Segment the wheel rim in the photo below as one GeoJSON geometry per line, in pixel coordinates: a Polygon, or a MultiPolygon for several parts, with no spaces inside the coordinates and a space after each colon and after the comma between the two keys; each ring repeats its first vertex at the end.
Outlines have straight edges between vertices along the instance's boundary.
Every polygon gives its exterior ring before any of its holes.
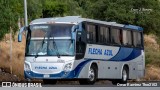
{"type": "Polygon", "coordinates": [[[95,76],[94,70],[91,68],[89,71],[89,80],[92,81],[94,80],[95,76]]]}
{"type": "Polygon", "coordinates": [[[123,81],[125,81],[127,80],[127,74],[126,70],[123,70],[122,74],[123,72],[123,79],[122,77],[123,81]]]}

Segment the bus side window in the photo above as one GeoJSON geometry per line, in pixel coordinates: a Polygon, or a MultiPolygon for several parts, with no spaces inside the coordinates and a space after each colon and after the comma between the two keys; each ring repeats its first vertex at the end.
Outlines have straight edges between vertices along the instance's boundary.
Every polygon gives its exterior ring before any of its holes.
{"type": "Polygon", "coordinates": [[[95,25],[87,24],[86,29],[87,27],[87,41],[90,43],[96,43],[96,26],[95,25]]]}
{"type": "Polygon", "coordinates": [[[122,40],[122,36],[119,29],[116,29],[112,28],[111,31],[111,40],[112,44],[119,45],[121,45],[120,37],[122,40]]]}
{"type": "Polygon", "coordinates": [[[136,36],[138,36],[137,39],[138,37],[137,42],[138,45],[136,46],[141,47],[142,47],[142,39],[141,34],[142,36],[141,32],[137,32],[138,35],[136,36]]]}
{"type": "Polygon", "coordinates": [[[123,45],[128,46],[132,46],[132,32],[129,30],[123,30],[123,45]]]}
{"type": "Polygon", "coordinates": [[[135,32],[134,30],[133,35],[133,43],[135,47],[142,47],[142,37],[141,34],[142,36],[141,32],[135,32]]]}
{"type": "Polygon", "coordinates": [[[109,28],[104,26],[100,26],[99,31],[98,35],[99,33],[98,37],[99,36],[98,40],[99,38],[98,42],[103,44],[104,42],[104,44],[109,43],[109,28]]]}

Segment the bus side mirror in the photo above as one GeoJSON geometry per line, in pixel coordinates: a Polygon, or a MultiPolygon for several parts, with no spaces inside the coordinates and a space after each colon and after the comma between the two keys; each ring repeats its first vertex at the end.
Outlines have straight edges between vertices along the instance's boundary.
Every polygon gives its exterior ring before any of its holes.
{"type": "Polygon", "coordinates": [[[71,39],[75,39],[76,37],[75,33],[78,28],[79,30],[79,25],[75,25],[72,27],[71,38],[71,39]]]}
{"type": "Polygon", "coordinates": [[[79,30],[79,25],[75,25],[73,29],[72,28],[72,32],[75,32],[78,28],[79,30]]]}
{"type": "Polygon", "coordinates": [[[25,29],[28,27],[25,26],[21,28],[18,35],[18,42],[21,42],[22,40],[22,32],[28,29],[25,29]]]}
{"type": "Polygon", "coordinates": [[[22,34],[19,33],[18,36],[18,42],[21,42],[22,40],[22,34]]]}
{"type": "Polygon", "coordinates": [[[75,30],[78,29],[79,29],[79,25],[75,25],[75,30]]]}

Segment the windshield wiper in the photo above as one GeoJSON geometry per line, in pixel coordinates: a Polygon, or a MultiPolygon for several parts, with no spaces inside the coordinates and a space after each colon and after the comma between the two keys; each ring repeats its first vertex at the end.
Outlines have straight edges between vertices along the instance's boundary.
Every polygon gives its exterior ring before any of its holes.
{"type": "Polygon", "coordinates": [[[40,48],[39,49],[39,50],[37,50],[35,57],[36,59],[38,57],[38,53],[40,49],[42,48],[45,42],[44,42],[47,32],[46,32],[43,38],[42,44],[40,48]]]}
{"type": "Polygon", "coordinates": [[[53,46],[55,47],[58,59],[59,57],[60,59],[60,55],[56,44],[54,40],[54,37],[53,39],[53,46]]]}

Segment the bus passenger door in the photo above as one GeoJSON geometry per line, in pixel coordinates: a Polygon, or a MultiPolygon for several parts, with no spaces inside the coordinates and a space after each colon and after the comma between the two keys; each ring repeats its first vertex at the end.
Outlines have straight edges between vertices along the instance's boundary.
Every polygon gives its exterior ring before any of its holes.
{"type": "Polygon", "coordinates": [[[83,31],[77,31],[76,38],[76,60],[84,58],[86,47],[86,43],[84,42],[86,42],[84,37],[86,36],[81,32],[83,31]],[[83,35],[85,36],[82,36],[83,35]]]}

